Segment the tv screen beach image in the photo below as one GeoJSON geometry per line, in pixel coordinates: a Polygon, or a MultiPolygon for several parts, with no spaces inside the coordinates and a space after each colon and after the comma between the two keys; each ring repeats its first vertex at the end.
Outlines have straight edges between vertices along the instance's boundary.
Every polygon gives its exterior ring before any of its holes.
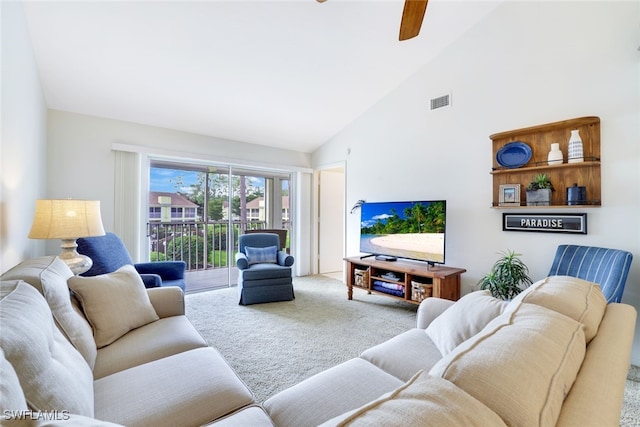
{"type": "Polygon", "coordinates": [[[446,209],[444,200],[431,202],[394,202],[366,203],[362,205],[361,224],[360,251],[378,255],[387,255],[439,263],[444,263],[445,243],[445,227],[446,209]]]}

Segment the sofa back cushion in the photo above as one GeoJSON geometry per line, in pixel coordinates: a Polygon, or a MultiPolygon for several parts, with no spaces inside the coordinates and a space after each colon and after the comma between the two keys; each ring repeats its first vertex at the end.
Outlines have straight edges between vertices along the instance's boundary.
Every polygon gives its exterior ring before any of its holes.
{"type": "Polygon", "coordinates": [[[99,349],[110,344],[130,331],[159,319],[157,314],[150,301],[148,294],[140,276],[132,265],[125,265],[119,269],[111,273],[90,277],[75,276],[68,279],[68,284],[81,304],[83,311],[93,328],[96,345],[99,349]]]}
{"type": "Polygon", "coordinates": [[[533,284],[512,300],[513,305],[522,302],[539,305],[563,314],[583,324],[584,326],[586,343],[589,343],[597,333],[599,325],[604,315],[607,303],[599,285],[579,278],[568,276],[549,276],[533,284]]]}
{"type": "Polygon", "coordinates": [[[52,314],[43,296],[33,286],[21,281],[16,282],[0,282],[0,323],[2,330],[0,337],[0,345],[8,362],[13,366],[23,390],[29,408],[38,411],[64,410],[86,416],[94,416],[93,376],[89,366],[77,350],[71,345],[54,324],[52,314]]]}
{"type": "Polygon", "coordinates": [[[504,313],[493,320],[479,333],[463,343],[442,359],[431,369],[430,374],[441,377],[452,382],[496,412],[507,425],[530,426],[555,426],[564,400],[574,382],[585,355],[585,340],[582,325],[569,317],[540,306],[520,302],[509,306],[504,313]]]}
{"type": "Polygon", "coordinates": [[[1,275],[3,280],[22,280],[33,286],[43,295],[49,306],[57,325],[66,337],[82,355],[93,370],[97,354],[97,350],[91,327],[84,315],[72,304],[69,289],[67,285],[67,280],[74,275],[66,264],[57,257],[42,257],[25,261],[1,275]]]}
{"type": "Polygon", "coordinates": [[[425,331],[443,355],[450,353],[457,346],[479,332],[492,320],[503,312],[508,303],[492,296],[489,291],[476,291],[465,295],[431,322],[425,331]]]}
{"type": "Polygon", "coordinates": [[[389,427],[425,427],[458,426],[479,427],[492,426],[497,427],[506,426],[499,416],[476,399],[451,383],[438,377],[430,376],[421,371],[402,386],[355,410],[334,418],[322,424],[321,427],[339,426],[362,427],[384,426],[389,427]]]}

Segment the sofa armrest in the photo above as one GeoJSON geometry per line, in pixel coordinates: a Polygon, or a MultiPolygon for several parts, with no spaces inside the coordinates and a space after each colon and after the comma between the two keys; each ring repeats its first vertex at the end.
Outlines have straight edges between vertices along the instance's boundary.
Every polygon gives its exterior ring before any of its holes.
{"type": "Polygon", "coordinates": [[[178,286],[167,286],[165,287],[151,288],[147,289],[147,293],[152,304],[157,314],[160,318],[164,318],[173,316],[184,315],[185,311],[184,293],[178,286]]]}
{"type": "Polygon", "coordinates": [[[557,424],[560,427],[592,425],[597,426],[618,426],[624,398],[625,385],[631,361],[631,352],[633,345],[637,313],[635,307],[617,302],[608,304],[596,335],[587,346],[587,350],[578,375],[563,403],[557,424]]]}
{"type": "Polygon", "coordinates": [[[439,298],[431,297],[422,301],[417,310],[417,328],[426,329],[433,320],[441,314],[456,302],[454,301],[439,298]]]}
{"type": "Polygon", "coordinates": [[[137,263],[133,265],[140,274],[157,274],[164,280],[175,280],[184,279],[186,267],[186,263],[183,261],[154,261],[150,262],[137,263]]]}

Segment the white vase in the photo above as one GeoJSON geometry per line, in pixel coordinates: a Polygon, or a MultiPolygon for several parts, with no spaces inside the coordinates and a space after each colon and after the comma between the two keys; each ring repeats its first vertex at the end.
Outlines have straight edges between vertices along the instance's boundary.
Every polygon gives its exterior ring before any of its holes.
{"type": "Polygon", "coordinates": [[[563,162],[563,154],[559,147],[559,143],[551,143],[551,149],[548,154],[548,163],[549,165],[553,165],[562,164],[563,162]]]}
{"type": "Polygon", "coordinates": [[[582,140],[579,134],[579,129],[571,130],[571,135],[569,140],[568,151],[568,163],[576,163],[584,161],[583,144],[582,140]]]}

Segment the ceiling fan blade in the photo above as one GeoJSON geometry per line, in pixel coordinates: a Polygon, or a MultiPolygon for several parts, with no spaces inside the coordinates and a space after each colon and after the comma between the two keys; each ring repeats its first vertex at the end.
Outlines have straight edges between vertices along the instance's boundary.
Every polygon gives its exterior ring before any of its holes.
{"type": "Polygon", "coordinates": [[[427,6],[428,0],[405,0],[400,29],[399,38],[400,41],[406,40],[414,37],[418,35],[422,24],[427,6]]]}

